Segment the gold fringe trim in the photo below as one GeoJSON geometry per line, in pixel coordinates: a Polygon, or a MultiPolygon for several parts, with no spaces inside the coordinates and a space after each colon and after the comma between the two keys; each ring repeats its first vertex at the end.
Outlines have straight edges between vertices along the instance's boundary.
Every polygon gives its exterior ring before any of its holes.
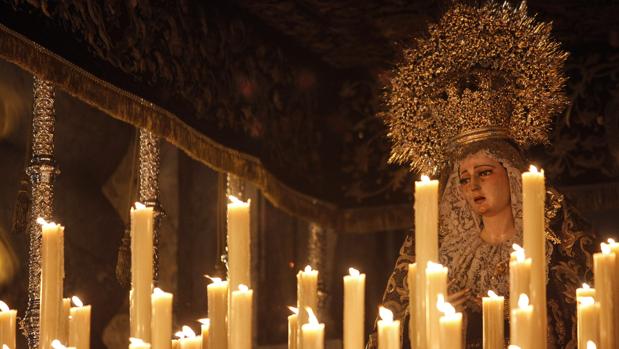
{"type": "Polygon", "coordinates": [[[67,93],[115,118],[128,123],[138,128],[144,128],[165,139],[193,158],[218,171],[232,173],[255,184],[272,204],[290,214],[335,230],[344,233],[363,233],[412,228],[412,205],[351,209],[342,209],[331,203],[299,192],[285,185],[266,169],[258,158],[223,146],[190,127],[173,114],[155,104],[119,88],[93,75],[5,26],[0,23],[0,57],[35,75],[52,82],[67,93]]]}

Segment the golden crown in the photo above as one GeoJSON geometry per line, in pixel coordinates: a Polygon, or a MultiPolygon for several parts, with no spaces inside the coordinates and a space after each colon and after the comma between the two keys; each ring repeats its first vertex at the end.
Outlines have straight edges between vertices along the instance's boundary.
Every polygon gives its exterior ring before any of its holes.
{"type": "Polygon", "coordinates": [[[389,136],[393,143],[390,161],[401,164],[408,163],[412,169],[425,173],[434,173],[445,164],[456,147],[481,140],[503,138],[512,140],[524,148],[532,144],[547,143],[553,116],[564,108],[567,100],[562,91],[565,81],[562,69],[567,56],[550,37],[551,23],[535,23],[534,18],[528,16],[525,2],[517,8],[490,2],[479,7],[463,4],[454,4],[442,17],[438,23],[429,26],[429,36],[417,40],[415,47],[403,51],[403,61],[397,65],[385,95],[387,111],[381,114],[389,128],[389,136]]]}

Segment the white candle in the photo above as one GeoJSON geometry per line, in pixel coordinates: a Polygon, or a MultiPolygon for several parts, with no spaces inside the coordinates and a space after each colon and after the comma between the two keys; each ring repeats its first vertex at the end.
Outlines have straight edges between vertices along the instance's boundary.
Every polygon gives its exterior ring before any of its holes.
{"type": "Polygon", "coordinates": [[[415,182],[415,196],[414,209],[415,213],[414,217],[415,223],[415,249],[417,268],[417,280],[416,284],[417,290],[416,299],[419,300],[416,304],[416,316],[417,340],[416,338],[417,347],[423,348],[428,345],[426,320],[428,307],[434,309],[435,302],[427,305],[426,286],[426,281],[425,272],[428,261],[438,261],[438,180],[431,180],[426,176],[421,176],[421,181],[415,182]]]}
{"type": "MultiPolygon", "coordinates": [[[[171,342],[171,349],[180,349],[180,344],[178,339],[172,339],[171,342]]],[[[228,347],[223,347],[226,348],[228,347]]]]}
{"type": "Polygon", "coordinates": [[[324,323],[320,323],[316,317],[312,309],[306,306],[306,311],[308,314],[308,323],[301,325],[301,337],[302,347],[305,349],[324,349],[324,331],[325,327],[324,323]]]}
{"type": "Polygon", "coordinates": [[[151,296],[152,315],[151,324],[151,341],[153,349],[171,349],[172,325],[173,294],[163,291],[159,288],[155,288],[151,296]]]}
{"type": "Polygon", "coordinates": [[[131,268],[132,290],[131,305],[133,309],[132,315],[136,318],[130,318],[131,328],[130,335],[134,337],[150,343],[151,339],[151,300],[153,273],[153,208],[144,206],[143,204],[136,203],[134,208],[131,208],[131,268]]]}
{"type": "Polygon", "coordinates": [[[236,290],[239,285],[243,284],[250,287],[251,283],[250,278],[250,263],[251,259],[250,244],[250,200],[244,202],[233,196],[229,196],[230,202],[227,207],[227,232],[228,254],[228,278],[230,290],[236,290]]]}
{"type": "Polygon", "coordinates": [[[78,349],[90,349],[91,306],[89,305],[85,306],[77,296],[73,296],[72,300],[75,306],[70,308],[69,323],[69,341],[68,343],[70,347],[74,347],[78,349]]]}
{"type": "MultiPolygon", "coordinates": [[[[522,349],[533,349],[532,342],[533,339],[532,334],[533,326],[535,326],[532,319],[534,306],[529,305],[529,300],[526,294],[519,295],[518,308],[511,310],[511,344],[519,346],[522,349]]],[[[537,342],[539,338],[535,338],[535,342],[539,345],[534,348],[538,348],[542,344],[537,342]]]]}
{"type": "Polygon", "coordinates": [[[582,297],[591,297],[595,298],[595,288],[591,288],[587,283],[583,283],[581,288],[577,288],[576,291],[576,298],[578,299],[582,297]]]}
{"type": "Polygon", "coordinates": [[[504,297],[498,295],[492,291],[488,291],[488,297],[482,297],[483,317],[483,349],[503,349],[505,344],[504,335],[504,297]]]}
{"type": "Polygon", "coordinates": [[[219,278],[214,278],[208,277],[213,281],[207,287],[208,309],[208,316],[210,320],[210,325],[208,341],[208,346],[211,348],[227,348],[227,325],[228,303],[228,281],[223,281],[219,278]]]}
{"type": "Polygon", "coordinates": [[[449,303],[444,302],[441,306],[441,311],[445,314],[439,318],[439,339],[441,349],[462,349],[462,313],[456,312],[454,307],[449,303]]]}
{"type": "MultiPolygon", "coordinates": [[[[308,264],[304,270],[297,273],[297,309],[305,309],[308,307],[312,309],[317,309],[317,303],[318,305],[317,296],[318,271],[313,269],[308,264]]],[[[301,326],[309,321],[307,312],[299,311],[298,316],[299,331],[298,336],[299,341],[298,344],[298,348],[302,349],[301,330],[301,326]]]]}
{"type": "Polygon", "coordinates": [[[615,345],[618,346],[619,344],[619,338],[616,337],[619,336],[619,244],[613,239],[608,239],[608,244],[611,250],[615,255],[615,263],[613,281],[613,322],[614,326],[613,333],[615,334],[614,339],[615,345]]]}
{"type": "Polygon", "coordinates": [[[416,327],[417,318],[416,307],[418,302],[416,297],[417,291],[416,283],[417,281],[417,264],[413,263],[408,265],[408,270],[407,277],[408,287],[409,303],[408,307],[409,313],[409,341],[413,347],[414,346],[418,337],[417,332],[417,325],[416,327]]]}
{"type": "Polygon", "coordinates": [[[523,232],[524,248],[528,257],[532,258],[531,272],[530,295],[534,313],[533,321],[535,322],[532,334],[536,340],[540,349],[545,349],[547,345],[547,325],[546,290],[546,271],[547,267],[546,258],[545,219],[545,194],[546,196],[544,170],[538,171],[535,166],[531,166],[529,172],[522,173],[523,202],[523,232]]]}
{"type": "Polygon", "coordinates": [[[426,268],[426,303],[434,306],[426,308],[426,327],[428,343],[427,348],[432,349],[438,349],[441,344],[435,339],[439,337],[439,321],[441,316],[441,312],[436,306],[439,300],[439,295],[443,295],[447,294],[447,281],[448,269],[440,264],[429,261],[426,268]]]}
{"type": "Polygon", "coordinates": [[[599,315],[600,311],[599,304],[595,302],[594,298],[590,297],[581,297],[578,299],[577,312],[577,324],[578,348],[583,349],[587,347],[587,342],[593,341],[598,344],[600,340],[599,336],[600,332],[599,323],[599,315]]]}
{"type": "Polygon", "coordinates": [[[597,345],[592,341],[588,341],[586,344],[586,349],[597,349],[597,345]]]}
{"type": "Polygon", "coordinates": [[[531,258],[525,258],[525,251],[517,244],[513,244],[514,251],[511,255],[510,266],[510,309],[516,309],[518,306],[518,296],[521,294],[530,294],[530,286],[531,268],[532,262],[531,258]]]}
{"type": "Polygon", "coordinates": [[[51,348],[56,349],[76,349],[73,347],[68,347],[62,344],[62,342],[57,339],[53,339],[51,343],[51,348]]]}
{"type": "Polygon", "coordinates": [[[202,349],[206,349],[209,347],[208,344],[208,340],[210,333],[210,319],[206,318],[205,318],[197,320],[201,323],[201,333],[202,345],[202,349]]]}
{"type": "Polygon", "coordinates": [[[298,309],[294,307],[289,306],[288,308],[291,310],[292,314],[288,316],[288,349],[296,349],[297,347],[298,340],[297,336],[298,332],[298,309]]]}
{"type": "Polygon", "coordinates": [[[596,293],[596,299],[600,306],[600,347],[603,349],[614,348],[613,299],[613,291],[614,284],[616,256],[612,253],[609,245],[603,242],[601,245],[602,253],[595,253],[593,257],[594,261],[594,277],[596,293]]]}
{"type": "Polygon", "coordinates": [[[62,309],[59,322],[59,334],[58,338],[59,342],[64,343],[69,343],[69,330],[71,302],[71,298],[62,298],[62,309]]]}
{"type": "Polygon", "coordinates": [[[45,222],[43,219],[37,219],[38,223],[42,225],[41,258],[41,290],[40,313],[40,349],[51,349],[51,342],[55,339],[61,337],[62,305],[63,280],[64,272],[63,260],[64,240],[64,227],[58,224],[45,222]]]}
{"type": "Polygon", "coordinates": [[[230,348],[237,349],[252,349],[252,305],[253,291],[246,286],[241,284],[238,288],[238,290],[232,291],[230,321],[230,348]]]}
{"type": "Polygon", "coordinates": [[[201,349],[202,345],[202,340],[201,336],[197,336],[193,330],[188,326],[183,326],[182,329],[184,336],[179,339],[180,349],[201,349]]]}
{"type": "Polygon", "coordinates": [[[381,306],[379,309],[379,315],[381,319],[377,322],[378,334],[378,349],[400,349],[400,320],[393,320],[393,314],[390,310],[386,308],[381,306]]]}
{"type": "Polygon", "coordinates": [[[143,341],[142,339],[138,338],[131,337],[129,338],[130,342],[129,345],[129,349],[150,349],[151,347],[151,345],[150,344],[143,341]]]}
{"type": "Polygon", "coordinates": [[[348,275],[344,276],[344,304],[343,325],[344,349],[362,349],[365,343],[364,332],[364,322],[365,316],[364,312],[365,300],[365,282],[366,278],[365,274],[360,274],[358,270],[350,267],[348,275]]]}
{"type": "Polygon", "coordinates": [[[10,309],[8,305],[2,301],[0,301],[0,345],[7,345],[9,348],[14,349],[16,348],[16,317],[17,311],[10,309]]]}

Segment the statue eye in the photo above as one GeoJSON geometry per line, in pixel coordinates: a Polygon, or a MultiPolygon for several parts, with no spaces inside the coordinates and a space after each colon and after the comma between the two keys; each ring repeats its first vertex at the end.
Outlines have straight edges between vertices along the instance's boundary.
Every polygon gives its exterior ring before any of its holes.
{"type": "Polygon", "coordinates": [[[479,172],[479,176],[486,177],[484,176],[488,176],[492,174],[492,170],[490,169],[486,169],[488,170],[484,170],[479,172]]]}
{"type": "Polygon", "coordinates": [[[459,182],[461,186],[462,185],[465,185],[469,183],[470,182],[470,178],[460,178],[459,182]]]}

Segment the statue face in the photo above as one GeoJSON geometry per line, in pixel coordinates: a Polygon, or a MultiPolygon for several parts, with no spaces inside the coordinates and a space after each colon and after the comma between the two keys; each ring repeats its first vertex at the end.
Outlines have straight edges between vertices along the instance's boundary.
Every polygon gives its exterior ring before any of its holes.
{"type": "Polygon", "coordinates": [[[496,215],[506,209],[511,209],[510,205],[511,201],[509,181],[507,172],[503,165],[494,159],[481,152],[477,152],[468,156],[459,163],[459,168],[460,188],[467,202],[474,212],[482,216],[489,217],[496,215]]]}

